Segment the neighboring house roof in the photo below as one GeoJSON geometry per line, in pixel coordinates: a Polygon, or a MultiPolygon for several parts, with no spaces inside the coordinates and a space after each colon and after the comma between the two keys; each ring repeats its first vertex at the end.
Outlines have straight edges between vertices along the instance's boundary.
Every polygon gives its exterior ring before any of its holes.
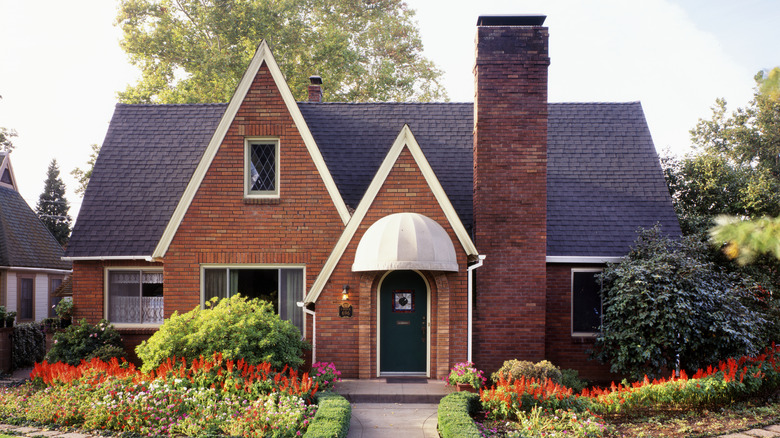
{"type": "MultiPolygon", "coordinates": [[[[648,227],[659,221],[669,233],[679,234],[679,227],[640,103],[557,103],[549,104],[548,147],[548,256],[623,256],[635,239],[637,226],[648,227]]],[[[205,105],[118,105],[95,167],[67,253],[69,257],[151,256],[227,106],[226,104],[205,105]]],[[[466,229],[472,228],[472,191],[473,103],[305,103],[297,104],[346,204],[355,209],[404,125],[409,126],[466,229]]]]}
{"type": "Polygon", "coordinates": [[[17,191],[0,185],[0,267],[31,268],[69,270],[73,267],[70,262],[60,260],[64,253],[63,249],[17,191]]]}

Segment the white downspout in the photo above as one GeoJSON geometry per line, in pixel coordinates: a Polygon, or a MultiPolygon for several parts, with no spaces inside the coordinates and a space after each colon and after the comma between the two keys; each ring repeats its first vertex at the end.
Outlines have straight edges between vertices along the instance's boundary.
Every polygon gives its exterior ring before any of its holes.
{"type": "Polygon", "coordinates": [[[303,302],[298,302],[297,305],[303,309],[304,313],[311,315],[312,319],[312,324],[313,328],[312,333],[312,364],[316,362],[316,313],[306,308],[303,302]]]}
{"type": "Polygon", "coordinates": [[[472,362],[472,346],[473,342],[472,340],[473,324],[472,320],[473,308],[473,271],[483,265],[486,255],[479,255],[477,262],[467,267],[468,274],[467,287],[468,291],[467,296],[468,303],[467,308],[467,316],[468,320],[467,329],[467,361],[472,362]]]}

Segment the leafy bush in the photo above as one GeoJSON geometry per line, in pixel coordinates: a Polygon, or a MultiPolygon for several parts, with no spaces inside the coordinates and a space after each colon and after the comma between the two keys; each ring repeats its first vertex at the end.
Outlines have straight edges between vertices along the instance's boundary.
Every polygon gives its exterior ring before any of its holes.
{"type": "Polygon", "coordinates": [[[308,343],[302,340],[300,330],[288,321],[284,321],[275,313],[271,304],[266,302],[235,295],[221,300],[213,299],[207,303],[206,310],[198,307],[187,313],[180,315],[176,312],[168,319],[164,323],[156,333],[136,348],[137,355],[143,362],[142,371],[149,372],[171,357],[183,358],[191,362],[201,356],[207,357],[216,352],[221,352],[225,359],[244,360],[250,364],[269,363],[276,368],[287,366],[296,368],[303,363],[302,354],[304,348],[308,348],[308,343]]]}
{"type": "Polygon", "coordinates": [[[37,362],[42,361],[46,353],[45,348],[45,335],[40,324],[36,323],[22,323],[14,326],[12,334],[12,339],[13,349],[12,353],[13,367],[16,369],[30,366],[37,362]]]}
{"type": "Polygon", "coordinates": [[[740,299],[749,296],[747,285],[735,275],[723,272],[707,259],[707,250],[704,243],[690,237],[677,242],[662,234],[659,227],[641,231],[633,249],[619,264],[608,264],[602,275],[603,282],[602,295],[604,314],[600,332],[597,337],[595,357],[610,364],[613,372],[630,375],[637,381],[645,375],[656,377],[680,365],[684,369],[691,371],[711,363],[717,363],[721,358],[755,354],[762,346],[761,335],[767,322],[760,314],[747,308],[740,299]]]}
{"type": "Polygon", "coordinates": [[[351,416],[351,407],[348,401],[340,395],[330,392],[324,392],[317,395],[318,408],[314,417],[311,421],[303,438],[345,438],[348,434],[351,416]]]}
{"type": "Polygon", "coordinates": [[[580,392],[588,386],[587,380],[580,378],[577,370],[569,369],[562,369],[561,372],[561,385],[571,389],[576,393],[580,392]]]}
{"type": "Polygon", "coordinates": [[[70,326],[53,336],[53,346],[46,356],[46,360],[50,362],[62,362],[72,365],[78,365],[81,361],[96,358],[106,361],[112,358],[120,358],[125,356],[125,352],[120,335],[114,327],[103,319],[96,325],[89,324],[86,320],[82,320],[78,323],[70,326]]]}
{"type": "Polygon", "coordinates": [[[511,359],[504,362],[501,368],[490,376],[495,383],[499,381],[502,376],[505,380],[511,377],[514,380],[518,380],[524,377],[528,379],[535,379],[541,381],[549,379],[556,383],[562,383],[562,374],[561,370],[550,362],[545,360],[535,363],[528,361],[520,361],[515,359],[511,359]]]}
{"type": "Polygon", "coordinates": [[[479,408],[479,395],[467,392],[455,392],[444,397],[440,402],[438,408],[438,429],[442,438],[477,438],[481,437],[479,430],[473,421],[472,416],[479,408]]]}

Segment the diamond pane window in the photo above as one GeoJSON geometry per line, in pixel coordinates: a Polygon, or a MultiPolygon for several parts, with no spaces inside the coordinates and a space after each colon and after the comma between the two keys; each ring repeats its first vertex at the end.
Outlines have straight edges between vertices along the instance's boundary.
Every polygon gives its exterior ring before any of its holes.
{"type": "Polygon", "coordinates": [[[278,156],[277,143],[273,141],[255,141],[247,143],[247,194],[251,194],[272,195],[277,193],[278,177],[277,160],[278,156]]]}

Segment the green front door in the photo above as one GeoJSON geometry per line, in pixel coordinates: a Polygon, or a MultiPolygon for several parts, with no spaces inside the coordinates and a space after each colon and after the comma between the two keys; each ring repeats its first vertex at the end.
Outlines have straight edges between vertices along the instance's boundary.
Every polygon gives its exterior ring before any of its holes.
{"type": "Polygon", "coordinates": [[[394,271],[387,275],[381,284],[379,298],[380,356],[380,373],[427,373],[427,328],[428,290],[424,279],[417,273],[413,271],[394,271]]]}

